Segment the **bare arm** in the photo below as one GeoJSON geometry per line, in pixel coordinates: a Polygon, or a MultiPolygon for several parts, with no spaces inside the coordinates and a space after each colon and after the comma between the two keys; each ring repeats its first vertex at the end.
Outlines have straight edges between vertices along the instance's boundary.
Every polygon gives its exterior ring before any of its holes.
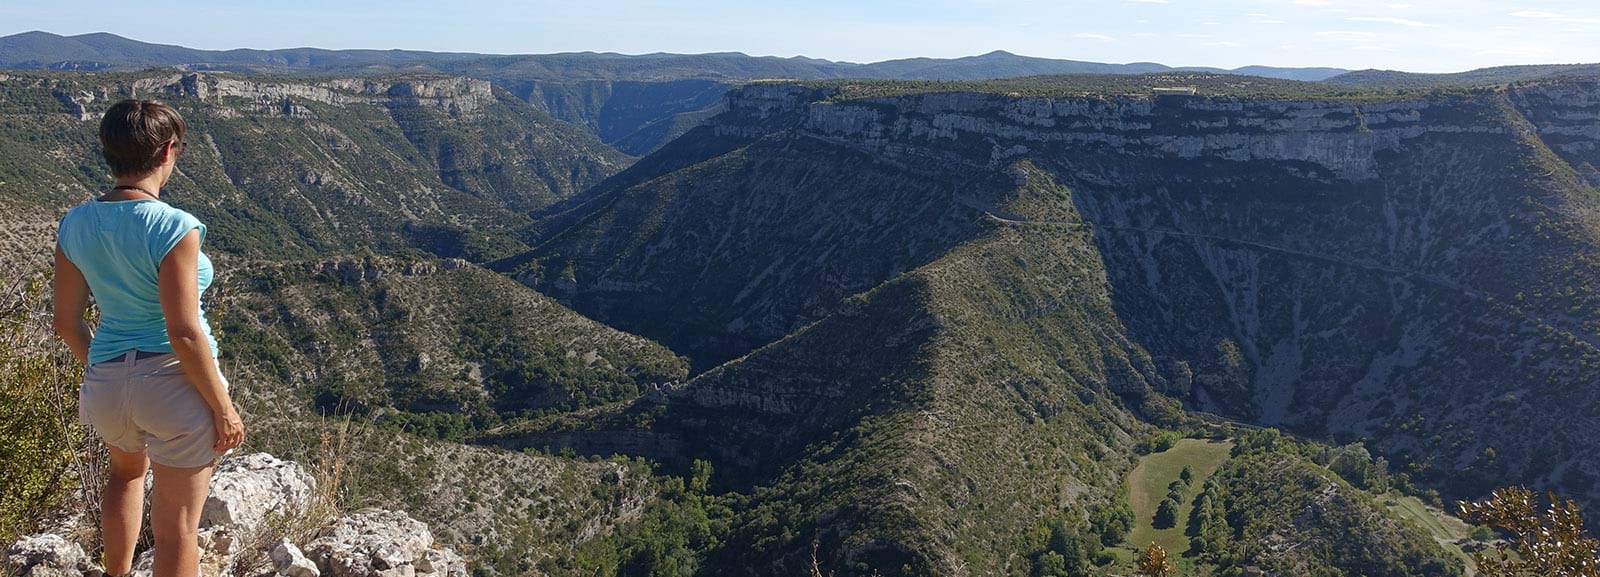
{"type": "Polygon", "coordinates": [[[90,294],[88,285],[80,270],[65,256],[58,245],[55,251],[55,272],[53,282],[54,329],[79,361],[87,365],[88,349],[92,337],[92,333],[84,317],[90,294]]]}
{"type": "Polygon", "coordinates": [[[171,345],[183,371],[211,409],[217,433],[216,450],[221,451],[238,446],[243,438],[243,426],[221,377],[206,334],[199,320],[199,294],[197,272],[200,241],[198,230],[190,230],[162,260],[158,274],[158,293],[171,345]]]}

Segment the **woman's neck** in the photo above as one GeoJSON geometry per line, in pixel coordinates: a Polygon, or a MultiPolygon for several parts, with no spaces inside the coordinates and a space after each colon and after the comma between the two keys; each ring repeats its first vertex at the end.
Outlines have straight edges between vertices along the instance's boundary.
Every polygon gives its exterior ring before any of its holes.
{"type": "Polygon", "coordinates": [[[114,186],[119,187],[131,188],[148,193],[154,197],[159,198],[160,194],[160,188],[164,182],[158,170],[150,174],[137,177],[120,177],[115,179],[114,186]]]}

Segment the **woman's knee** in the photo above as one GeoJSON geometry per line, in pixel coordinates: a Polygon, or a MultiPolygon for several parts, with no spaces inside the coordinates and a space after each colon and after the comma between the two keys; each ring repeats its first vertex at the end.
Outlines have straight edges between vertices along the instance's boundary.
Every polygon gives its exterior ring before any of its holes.
{"type": "Polygon", "coordinates": [[[149,463],[144,452],[127,452],[111,447],[109,449],[110,455],[109,478],[112,483],[119,484],[125,484],[144,479],[149,468],[149,463]]]}
{"type": "Polygon", "coordinates": [[[183,523],[174,523],[163,526],[152,523],[151,530],[151,536],[155,549],[159,551],[176,551],[181,547],[196,547],[198,542],[198,530],[183,523]]]}

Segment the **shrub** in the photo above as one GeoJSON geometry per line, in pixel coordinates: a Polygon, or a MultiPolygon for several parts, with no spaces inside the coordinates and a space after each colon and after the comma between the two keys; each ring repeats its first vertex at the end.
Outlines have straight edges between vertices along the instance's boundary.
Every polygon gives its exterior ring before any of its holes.
{"type": "Polygon", "coordinates": [[[1100,538],[1103,545],[1114,545],[1122,542],[1133,527],[1135,519],[1134,511],[1125,499],[1119,498],[1113,505],[1096,511],[1091,517],[1091,528],[1100,538]]]}
{"type": "Polygon", "coordinates": [[[47,278],[41,277],[1,287],[0,300],[0,541],[8,543],[20,534],[35,531],[54,514],[85,513],[98,522],[99,491],[96,485],[105,461],[104,448],[77,423],[77,390],[82,378],[82,367],[53,335],[49,315],[45,314],[47,278]],[[63,510],[66,503],[82,508],[76,511],[63,510]]]}

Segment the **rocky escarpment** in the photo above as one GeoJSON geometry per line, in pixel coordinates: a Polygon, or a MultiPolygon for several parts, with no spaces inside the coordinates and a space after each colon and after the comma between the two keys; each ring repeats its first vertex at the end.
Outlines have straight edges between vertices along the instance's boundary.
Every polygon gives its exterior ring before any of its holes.
{"type": "MultiPolygon", "coordinates": [[[[1562,94],[1596,92],[1593,81],[1576,81],[1388,98],[1266,98],[1243,95],[1020,96],[974,89],[857,97],[828,87],[754,84],[730,95],[726,112],[655,153],[547,221],[552,229],[512,269],[581,312],[656,339],[691,356],[705,371],[668,395],[649,426],[758,486],[756,511],[795,513],[824,538],[823,554],[860,572],[898,565],[932,573],[1005,572],[1006,560],[957,551],[1019,527],[1007,523],[1057,507],[1090,507],[1115,487],[1116,462],[1038,472],[1070,454],[1112,454],[1141,426],[1130,414],[1161,424],[1179,413],[1173,403],[1318,436],[1361,439],[1424,483],[1464,498],[1495,484],[1531,482],[1573,495],[1598,495],[1591,431],[1540,426],[1553,414],[1575,424],[1598,402],[1589,368],[1600,362],[1590,305],[1597,240],[1587,223],[1596,201],[1571,155],[1586,150],[1587,99],[1562,94]],[[1086,445],[1059,455],[1019,430],[1067,429],[1086,445]],[[999,497],[1040,492],[1035,474],[1062,481],[1055,504],[999,497]],[[968,452],[973,440],[1007,454],[968,452]]],[[[793,563],[804,559],[806,546],[756,522],[739,541],[793,563]]]]}
{"type": "Polygon", "coordinates": [[[547,116],[485,81],[456,77],[426,76],[342,79],[280,79],[219,74],[141,73],[137,74],[13,75],[0,83],[0,147],[25,147],[38,138],[49,144],[35,153],[17,155],[0,181],[0,195],[30,209],[2,217],[9,228],[46,226],[68,207],[94,196],[111,182],[100,164],[93,120],[115,100],[131,97],[159,98],[179,108],[190,128],[187,150],[163,196],[207,222],[223,252],[279,257],[348,253],[362,247],[384,252],[421,248],[441,256],[486,259],[523,248],[510,232],[529,223],[526,213],[577,193],[624,167],[630,159],[580,130],[547,116]]]}
{"type": "MultiPolygon", "coordinates": [[[[200,521],[201,574],[212,577],[236,575],[306,577],[388,577],[409,576],[466,577],[468,564],[451,549],[437,545],[427,525],[397,511],[364,510],[330,519],[307,519],[328,511],[318,498],[314,479],[297,464],[259,453],[225,460],[217,467],[200,521]],[[309,538],[284,531],[306,521],[313,523],[309,538]]],[[[103,575],[103,571],[81,546],[58,533],[26,535],[5,549],[8,574],[20,577],[71,577],[103,575]]],[[[135,560],[134,574],[148,577],[155,550],[146,548],[135,560]]]]}
{"type": "Polygon", "coordinates": [[[1020,98],[972,91],[830,101],[827,91],[783,85],[750,87],[729,99],[731,113],[712,123],[716,133],[752,137],[777,127],[800,138],[823,139],[904,167],[958,166],[967,171],[1007,171],[1022,161],[1043,168],[1067,189],[1086,223],[1040,220],[976,205],[987,217],[1011,226],[1078,226],[1092,230],[1114,283],[1120,315],[1161,364],[1181,368],[1169,391],[1188,397],[1194,406],[1304,430],[1375,438],[1392,456],[1469,492],[1497,482],[1537,479],[1577,494],[1594,494],[1594,474],[1585,464],[1597,448],[1577,432],[1541,431],[1533,443],[1525,437],[1540,415],[1596,406],[1587,372],[1600,342],[1593,306],[1596,198],[1589,187],[1596,139],[1593,101],[1600,85],[1589,79],[1382,101],[1262,100],[1237,97],[1094,97],[1020,98]],[[1513,456],[1484,460],[1484,449],[1517,447],[1513,456]],[[1475,415],[1497,415],[1487,428],[1475,415]]]}
{"type": "Polygon", "coordinates": [[[142,77],[117,87],[62,88],[54,94],[84,120],[97,120],[102,109],[121,97],[154,98],[179,96],[198,99],[203,102],[220,103],[227,99],[238,99],[261,106],[268,113],[275,111],[290,116],[305,115],[305,108],[294,105],[295,101],[334,105],[421,106],[458,116],[471,116],[496,101],[490,81],[460,77],[444,77],[386,80],[373,78],[354,78],[319,80],[274,81],[223,74],[188,73],[142,77]]]}

